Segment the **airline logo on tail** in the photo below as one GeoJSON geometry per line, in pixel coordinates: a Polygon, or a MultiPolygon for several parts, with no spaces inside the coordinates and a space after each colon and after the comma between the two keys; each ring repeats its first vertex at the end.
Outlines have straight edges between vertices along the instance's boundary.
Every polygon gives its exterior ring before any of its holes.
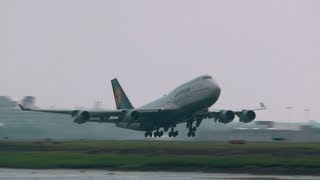
{"type": "Polygon", "coordinates": [[[120,84],[116,78],[112,80],[111,81],[111,82],[113,90],[115,101],[117,109],[134,109],[132,105],[127,96],[123,90],[120,84]]]}
{"type": "Polygon", "coordinates": [[[116,87],[114,93],[115,100],[117,109],[121,109],[121,89],[118,87],[116,87]]]}

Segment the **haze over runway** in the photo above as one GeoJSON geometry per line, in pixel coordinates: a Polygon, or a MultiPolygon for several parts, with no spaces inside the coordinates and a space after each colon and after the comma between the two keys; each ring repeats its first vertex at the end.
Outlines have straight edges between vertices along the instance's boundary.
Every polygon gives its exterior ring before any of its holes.
{"type": "Polygon", "coordinates": [[[237,108],[255,106],[262,100],[268,107],[268,111],[258,112],[257,119],[286,121],[287,115],[286,106],[293,107],[293,121],[304,121],[304,109],[311,108],[311,119],[319,120],[320,64],[320,1],[314,1],[192,1],[46,1],[32,0],[28,1],[0,0],[0,95],[9,95],[18,100],[26,95],[37,96],[37,106],[48,107],[52,106],[64,108],[82,107],[91,107],[94,100],[101,99],[104,108],[110,109],[115,107],[110,81],[114,76],[118,78],[134,106],[138,107],[168,92],[177,85],[203,74],[210,74],[222,87],[221,97],[214,108],[237,108]]]}

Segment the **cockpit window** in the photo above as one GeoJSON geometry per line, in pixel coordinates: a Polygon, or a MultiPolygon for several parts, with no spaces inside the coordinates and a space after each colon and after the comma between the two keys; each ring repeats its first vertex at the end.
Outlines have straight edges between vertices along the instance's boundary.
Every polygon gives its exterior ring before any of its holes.
{"type": "Polygon", "coordinates": [[[212,79],[212,77],[210,76],[205,76],[201,79],[212,79]]]}

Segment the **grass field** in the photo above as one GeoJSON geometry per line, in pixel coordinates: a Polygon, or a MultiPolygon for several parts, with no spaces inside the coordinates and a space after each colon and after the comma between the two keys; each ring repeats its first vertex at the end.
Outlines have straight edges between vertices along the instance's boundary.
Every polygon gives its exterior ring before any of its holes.
{"type": "Polygon", "coordinates": [[[183,171],[229,172],[286,174],[288,173],[299,174],[320,174],[320,144],[246,144],[242,145],[220,144],[202,142],[148,141],[61,141],[39,141],[35,142],[27,141],[0,141],[0,167],[7,168],[37,168],[41,169],[46,168],[83,168],[98,169],[121,170],[134,170],[183,171]]]}

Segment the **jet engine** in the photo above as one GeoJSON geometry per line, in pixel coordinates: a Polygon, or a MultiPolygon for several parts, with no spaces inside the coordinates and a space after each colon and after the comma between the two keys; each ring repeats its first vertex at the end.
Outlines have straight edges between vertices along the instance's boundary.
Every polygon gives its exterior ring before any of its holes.
{"type": "Polygon", "coordinates": [[[124,121],[130,122],[132,121],[136,121],[140,120],[141,116],[141,115],[138,111],[134,110],[132,111],[128,111],[124,119],[124,121]]]}
{"type": "Polygon", "coordinates": [[[84,123],[90,119],[90,113],[87,111],[79,111],[77,114],[73,115],[75,118],[74,122],[80,124],[84,123]]]}
{"type": "Polygon", "coordinates": [[[226,124],[232,122],[234,120],[235,116],[234,112],[229,110],[226,110],[222,111],[219,117],[219,122],[226,124]]]}
{"type": "Polygon", "coordinates": [[[239,119],[239,121],[245,123],[249,123],[253,121],[256,117],[256,115],[254,111],[250,110],[245,110],[240,114],[239,119]]]}

